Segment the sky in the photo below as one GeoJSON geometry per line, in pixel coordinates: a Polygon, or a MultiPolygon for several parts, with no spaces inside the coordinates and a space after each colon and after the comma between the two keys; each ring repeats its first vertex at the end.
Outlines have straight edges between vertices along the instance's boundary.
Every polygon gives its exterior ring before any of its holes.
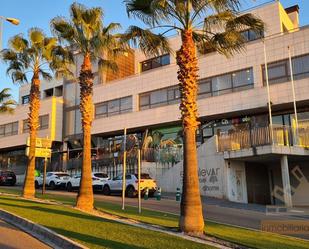
{"type": "MultiPolygon", "coordinates": [[[[16,26],[4,21],[2,39],[2,47],[6,49],[9,38],[20,33],[27,34],[27,30],[32,27],[38,27],[44,30],[47,35],[50,35],[49,23],[52,18],[58,16],[69,16],[69,6],[75,1],[71,0],[0,0],[0,16],[13,17],[20,20],[20,24],[16,26]]],[[[104,11],[104,23],[117,22],[122,24],[123,32],[129,25],[136,24],[140,24],[136,20],[128,19],[123,2],[123,0],[79,0],[78,2],[90,7],[102,7],[104,11]]],[[[309,24],[309,15],[305,12],[309,10],[309,0],[280,0],[284,7],[288,7],[297,4],[300,6],[300,21],[301,25],[305,25],[309,24]]],[[[16,100],[18,97],[18,85],[14,85],[11,80],[6,74],[6,65],[2,62],[0,62],[0,89],[8,87],[12,89],[12,94],[16,100]]],[[[270,1],[268,0],[244,0],[244,9],[270,1]]]]}

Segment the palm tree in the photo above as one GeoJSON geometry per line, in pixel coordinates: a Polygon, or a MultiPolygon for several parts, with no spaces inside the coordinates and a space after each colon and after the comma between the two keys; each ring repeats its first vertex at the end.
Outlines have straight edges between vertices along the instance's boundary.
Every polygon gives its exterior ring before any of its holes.
{"type": "Polygon", "coordinates": [[[57,44],[57,39],[45,36],[42,30],[35,28],[31,28],[28,32],[28,40],[21,34],[13,36],[9,41],[9,49],[5,49],[1,51],[1,57],[8,65],[7,72],[11,77],[13,82],[23,84],[28,82],[28,77],[31,77],[30,99],[29,110],[29,127],[30,139],[29,158],[23,190],[23,197],[28,198],[34,198],[35,190],[34,184],[35,168],[35,146],[37,134],[37,130],[39,126],[40,92],[40,88],[41,78],[48,80],[52,78],[51,72],[54,71],[57,77],[68,75],[69,71],[66,70],[66,66],[70,61],[69,54],[57,44]]]}
{"type": "Polygon", "coordinates": [[[1,91],[0,92],[0,113],[13,113],[14,109],[14,107],[16,104],[16,102],[12,99],[12,95],[8,92],[10,92],[10,90],[9,88],[5,88],[1,91]]]}
{"type": "Polygon", "coordinates": [[[80,92],[80,109],[82,117],[83,141],[83,161],[80,187],[76,203],[76,207],[85,210],[93,210],[93,202],[92,179],[91,174],[92,170],[91,159],[91,127],[94,114],[94,107],[92,98],[93,92],[93,82],[92,61],[97,58],[99,69],[101,73],[107,69],[117,70],[117,66],[114,59],[118,52],[123,51],[116,35],[112,34],[120,25],[116,23],[112,23],[105,27],[102,22],[103,12],[101,8],[87,8],[83,5],[77,3],[73,3],[70,8],[71,19],[68,20],[63,17],[56,17],[51,22],[51,28],[54,34],[58,37],[59,41],[64,42],[83,56],[83,62],[81,67],[79,76],[80,92]]]}
{"type": "Polygon", "coordinates": [[[239,13],[241,0],[125,0],[126,7],[128,15],[139,19],[146,24],[146,28],[142,28],[135,26],[130,26],[126,33],[125,39],[130,40],[135,45],[139,45],[140,49],[147,55],[158,55],[171,51],[169,43],[165,35],[172,31],[180,33],[182,43],[180,48],[176,53],[176,61],[179,68],[177,74],[181,96],[180,108],[182,121],[184,142],[183,181],[183,197],[181,203],[181,213],[179,223],[179,229],[187,233],[203,234],[204,223],[199,188],[197,155],[195,134],[199,124],[197,114],[197,104],[196,100],[198,88],[197,80],[198,76],[198,71],[197,52],[202,53],[213,50],[225,55],[230,56],[237,52],[241,51],[244,46],[245,40],[241,33],[246,29],[250,29],[256,32],[262,32],[264,26],[262,21],[250,14],[243,14],[239,13]],[[160,33],[155,32],[157,28],[160,33]]]}

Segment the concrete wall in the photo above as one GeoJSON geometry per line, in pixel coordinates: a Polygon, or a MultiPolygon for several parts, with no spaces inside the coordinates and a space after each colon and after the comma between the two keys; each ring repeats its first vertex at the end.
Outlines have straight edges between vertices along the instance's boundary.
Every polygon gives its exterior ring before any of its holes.
{"type": "Polygon", "coordinates": [[[245,163],[240,161],[226,161],[227,173],[227,194],[228,200],[236,202],[247,203],[248,203],[247,193],[246,180],[245,163]]]}
{"type": "MultiPolygon", "coordinates": [[[[297,162],[293,161],[294,162],[289,162],[289,166],[290,180],[292,191],[292,204],[296,206],[308,206],[309,204],[308,194],[309,184],[309,162],[301,161],[297,162]]],[[[282,193],[282,177],[281,173],[280,164],[279,164],[268,167],[273,171],[273,183],[274,189],[272,189],[272,196],[275,197],[273,204],[278,205],[282,205],[284,201],[282,193]]]]}
{"type": "MultiPolygon", "coordinates": [[[[225,182],[224,169],[225,165],[224,160],[222,154],[216,152],[216,141],[214,137],[198,147],[198,170],[200,187],[200,191],[201,195],[222,198],[225,196],[225,188],[226,190],[225,182]]],[[[176,192],[177,187],[182,189],[183,163],[182,161],[169,168],[163,167],[159,164],[143,162],[142,171],[150,174],[156,180],[159,187],[161,187],[163,192],[176,192]]]]}

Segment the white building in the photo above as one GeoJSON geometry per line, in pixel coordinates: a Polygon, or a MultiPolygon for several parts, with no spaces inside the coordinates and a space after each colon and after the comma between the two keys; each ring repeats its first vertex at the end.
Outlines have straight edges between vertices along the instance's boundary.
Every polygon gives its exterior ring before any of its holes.
{"type": "MultiPolygon", "coordinates": [[[[284,202],[288,205],[303,205],[309,203],[309,195],[307,191],[309,182],[309,26],[299,27],[298,6],[294,6],[284,9],[279,1],[275,1],[249,10],[266,22],[265,43],[267,58],[273,126],[270,128],[265,70],[264,45],[260,35],[249,31],[243,32],[248,41],[245,52],[236,55],[229,59],[213,51],[199,57],[199,88],[198,105],[201,124],[197,137],[198,143],[199,170],[201,194],[245,203],[278,204],[284,202]],[[291,48],[292,62],[298,118],[297,125],[294,113],[290,66],[287,46],[291,48]]],[[[182,165],[182,147],[180,113],[178,109],[179,97],[176,74],[177,70],[174,55],[166,55],[156,58],[147,58],[138,50],[118,59],[120,70],[116,75],[110,73],[104,78],[96,72],[94,92],[95,114],[92,131],[93,137],[93,170],[104,170],[112,177],[121,172],[122,158],[121,148],[123,129],[127,127],[129,135],[129,151],[134,141],[134,136],[143,141],[143,171],[148,172],[155,178],[164,191],[175,192],[177,187],[181,187],[182,165]]],[[[49,168],[79,171],[81,163],[81,127],[79,107],[79,88],[76,82],[51,81],[42,83],[41,126],[39,136],[52,138],[54,154],[49,168]]],[[[0,119],[0,168],[10,168],[23,175],[26,163],[24,152],[26,145],[27,131],[25,124],[27,118],[29,85],[20,88],[20,104],[13,115],[2,115],[0,119]]],[[[128,158],[128,171],[136,172],[136,159],[135,150],[131,149],[128,158]]],[[[180,37],[173,37],[169,40],[176,51],[180,46],[180,37]]],[[[82,59],[77,56],[76,71],[77,75],[82,59]]]]}

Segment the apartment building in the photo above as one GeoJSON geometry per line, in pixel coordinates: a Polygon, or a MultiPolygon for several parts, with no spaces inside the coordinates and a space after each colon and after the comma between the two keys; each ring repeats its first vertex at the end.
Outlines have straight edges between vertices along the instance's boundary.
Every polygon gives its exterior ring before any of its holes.
{"type": "MultiPolygon", "coordinates": [[[[198,108],[201,124],[197,133],[200,183],[201,194],[243,203],[306,205],[309,201],[307,190],[309,183],[309,26],[300,27],[298,17],[299,9],[297,5],[284,9],[280,2],[274,1],[249,10],[265,22],[267,31],[263,34],[257,34],[249,30],[242,32],[248,42],[245,51],[230,58],[211,51],[205,55],[199,55],[199,81],[198,108]],[[296,93],[293,95],[292,81],[296,93]],[[264,74],[267,66],[268,77],[264,74]],[[294,106],[294,99],[296,104],[296,116],[294,106]]],[[[128,130],[127,143],[128,154],[127,167],[129,172],[136,172],[136,145],[142,147],[143,171],[152,174],[164,191],[173,192],[182,185],[182,131],[178,106],[180,96],[177,84],[177,67],[174,54],[167,54],[154,58],[146,58],[138,49],[118,58],[119,71],[116,75],[109,71],[106,75],[100,75],[94,62],[95,82],[94,90],[95,116],[92,129],[92,138],[93,170],[107,172],[111,178],[122,172],[123,155],[122,150],[124,128],[128,130]]],[[[41,123],[39,134],[42,138],[48,136],[53,139],[53,155],[49,166],[50,170],[67,170],[74,173],[80,170],[82,153],[81,118],[79,107],[79,87],[76,81],[56,81],[42,83],[41,123]]],[[[2,115],[0,121],[0,168],[11,168],[22,176],[26,166],[25,152],[27,133],[26,123],[27,119],[29,84],[20,88],[20,104],[13,115],[2,115]]],[[[173,49],[177,50],[180,46],[180,38],[175,36],[170,38],[173,49]]],[[[81,57],[76,54],[76,76],[81,65],[81,57]]],[[[41,159],[37,159],[37,168],[42,167],[41,159]]]]}

